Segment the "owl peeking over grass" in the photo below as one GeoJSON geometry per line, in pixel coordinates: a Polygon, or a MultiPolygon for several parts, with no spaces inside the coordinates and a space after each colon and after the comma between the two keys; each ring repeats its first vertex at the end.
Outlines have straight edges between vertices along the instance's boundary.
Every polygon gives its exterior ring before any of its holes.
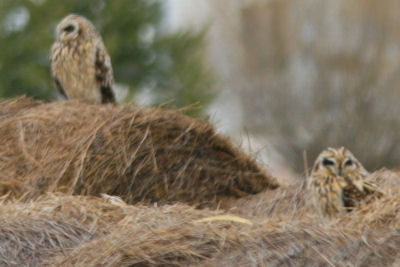
{"type": "Polygon", "coordinates": [[[375,193],[379,196],[376,185],[366,179],[369,174],[361,164],[348,149],[342,147],[337,149],[333,148],[328,148],[321,152],[314,163],[310,177],[308,179],[307,186],[315,207],[323,218],[332,218],[344,211],[350,211],[361,203],[366,197],[375,193]]]}

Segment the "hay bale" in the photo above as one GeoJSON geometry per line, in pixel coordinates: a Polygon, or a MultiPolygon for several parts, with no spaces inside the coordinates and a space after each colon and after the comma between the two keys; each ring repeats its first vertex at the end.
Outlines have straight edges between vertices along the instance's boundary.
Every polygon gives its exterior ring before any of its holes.
{"type": "Polygon", "coordinates": [[[326,223],[321,220],[317,212],[312,209],[302,189],[290,186],[271,192],[264,192],[259,195],[237,200],[236,206],[229,213],[220,211],[218,215],[208,211],[197,210],[178,205],[167,208],[176,212],[164,213],[165,207],[158,208],[152,207],[152,212],[144,211],[139,215],[141,223],[131,223],[127,220],[111,229],[109,235],[83,243],[71,250],[71,254],[55,256],[51,264],[57,266],[164,266],[168,265],[181,266],[371,266],[390,266],[400,261],[398,250],[400,243],[400,220],[398,213],[400,206],[400,175],[387,172],[379,172],[373,174],[385,195],[373,202],[367,203],[359,209],[326,223]],[[164,214],[155,221],[152,219],[157,210],[164,214]],[[242,217],[245,220],[238,220],[232,214],[242,217]],[[225,218],[223,221],[209,218],[225,218]],[[264,195],[275,195],[270,198],[264,195]],[[241,223],[248,220],[252,223],[241,223]],[[389,219],[384,221],[382,216],[389,219]]]}
{"type": "Polygon", "coordinates": [[[46,263],[47,260],[59,254],[68,253],[68,249],[76,246],[80,243],[91,239],[92,235],[88,230],[77,225],[61,221],[55,221],[46,218],[40,219],[34,219],[27,217],[8,221],[0,220],[0,266],[40,266],[46,263]]]}
{"type": "Polygon", "coordinates": [[[316,227],[312,228],[309,226],[303,230],[299,229],[286,229],[283,233],[280,228],[273,231],[261,231],[257,233],[263,237],[261,238],[244,242],[238,247],[224,251],[213,258],[192,266],[306,266],[398,266],[393,263],[399,262],[398,247],[400,244],[400,231],[396,231],[390,230],[365,233],[366,234],[342,232],[330,228],[316,227]]]}
{"type": "Polygon", "coordinates": [[[245,224],[239,224],[225,221],[206,224],[193,222],[200,216],[194,216],[191,214],[186,213],[179,216],[181,221],[172,223],[166,220],[151,228],[143,227],[143,225],[134,225],[132,224],[117,228],[108,236],[87,243],[72,250],[68,256],[61,255],[55,258],[51,265],[56,266],[99,266],[103,265],[112,266],[189,266],[217,256],[221,251],[235,247],[241,244],[242,240],[246,238],[249,226],[245,224]]]}
{"type": "Polygon", "coordinates": [[[0,218],[5,221],[13,221],[21,219],[19,218],[32,219],[36,218],[38,219],[49,218],[58,221],[70,221],[89,229],[105,229],[108,225],[112,225],[123,220],[128,214],[141,211],[142,207],[127,206],[125,207],[109,203],[110,202],[96,197],[86,196],[71,196],[58,193],[56,194],[47,194],[40,196],[37,200],[26,203],[18,201],[5,201],[0,207],[0,218]]]}
{"type": "MultiPolygon", "coordinates": [[[[30,203],[14,201],[7,201],[0,205],[0,262],[11,266],[21,266],[21,262],[29,266],[37,266],[39,262],[51,266],[55,266],[57,262],[62,261],[61,265],[83,265],[102,261],[111,266],[113,262],[124,263],[124,243],[119,240],[124,237],[128,242],[132,242],[136,239],[143,241],[153,232],[163,228],[176,227],[185,223],[222,214],[217,211],[201,210],[182,204],[158,207],[151,207],[140,205],[136,206],[113,204],[106,200],[94,197],[78,196],[71,196],[59,194],[47,194],[30,203]],[[73,255],[80,256],[82,252],[86,254],[85,259],[75,259],[73,255]],[[129,231],[135,231],[134,235],[129,231]]],[[[130,249],[136,256],[130,261],[145,261],[146,253],[140,253],[141,247],[131,247],[130,249]]],[[[153,246],[154,251],[150,253],[160,254],[162,247],[153,246]]],[[[174,236],[171,232],[171,241],[174,236]]]]}
{"type": "Polygon", "coordinates": [[[141,110],[132,106],[124,107],[90,105],[74,101],[46,104],[23,98],[0,103],[0,133],[2,140],[0,147],[0,188],[3,195],[0,199],[0,265],[91,266],[222,266],[397,266],[400,262],[400,174],[385,170],[378,171],[369,177],[383,194],[380,198],[364,203],[352,211],[328,222],[323,222],[311,204],[303,183],[282,186],[275,190],[264,190],[276,186],[275,181],[250,158],[232,146],[228,140],[215,134],[210,125],[189,118],[177,112],[158,109],[141,110]],[[99,195],[103,193],[120,196],[127,203],[184,201],[196,205],[208,204],[212,207],[227,197],[231,199],[219,203],[225,210],[200,210],[184,204],[158,206],[128,205],[116,197],[104,195],[104,199],[86,195],[99,195]],[[65,194],[45,194],[60,191],[65,194]]]}
{"type": "Polygon", "coordinates": [[[127,266],[133,264],[139,264],[148,265],[196,263],[218,254],[222,248],[239,240],[242,230],[249,229],[249,225],[228,220],[208,222],[202,220],[222,215],[222,211],[199,210],[183,204],[165,205],[161,207],[140,205],[136,206],[113,204],[106,200],[94,197],[80,196],[71,196],[59,194],[46,194],[31,202],[6,201],[0,207],[0,241],[6,241],[0,243],[0,262],[12,266],[36,266],[40,264],[50,266],[127,266]]]}
{"type": "Polygon", "coordinates": [[[223,200],[220,204],[220,208],[238,215],[259,218],[269,218],[269,219],[277,222],[299,218],[299,216],[303,217],[305,214],[314,216],[316,214],[313,206],[308,196],[305,182],[297,182],[289,185],[283,185],[278,189],[273,191],[263,192],[258,194],[237,199],[232,198],[223,200]]]}
{"type": "Polygon", "coordinates": [[[367,178],[376,183],[383,194],[380,198],[365,202],[351,212],[342,215],[327,223],[323,222],[313,207],[303,183],[286,186],[282,186],[277,190],[222,203],[222,207],[228,209],[230,213],[249,218],[264,220],[265,228],[260,230],[258,234],[249,234],[253,237],[259,235],[260,239],[248,240],[237,248],[225,250],[216,257],[203,262],[198,266],[247,266],[252,265],[273,266],[397,266],[400,262],[398,251],[400,244],[400,173],[386,170],[381,170],[372,174],[367,178]]]}
{"type": "MultiPolygon", "coordinates": [[[[400,261],[398,250],[400,243],[400,174],[382,170],[373,174],[371,179],[375,181],[384,195],[380,198],[359,207],[353,211],[325,223],[311,206],[303,189],[291,185],[244,198],[231,203],[231,211],[217,210],[202,210],[182,204],[158,206],[128,205],[111,196],[102,199],[88,196],[46,195],[33,202],[4,202],[0,207],[0,234],[4,222],[11,222],[11,227],[18,217],[25,221],[28,228],[39,219],[55,222],[61,222],[78,227],[91,234],[89,238],[85,236],[68,245],[68,252],[63,248],[54,247],[55,254],[40,257],[49,266],[249,266],[396,266],[400,261]]],[[[7,263],[8,247],[3,247],[0,241],[0,259],[7,263]]],[[[37,262],[35,254],[27,254],[27,262],[37,262]]],[[[60,232],[54,233],[55,237],[63,240],[71,234],[64,235],[60,232]]],[[[36,244],[37,240],[27,234],[30,244],[36,244]]],[[[38,233],[47,231],[46,224],[38,233]]]]}
{"type": "Polygon", "coordinates": [[[94,206],[90,200],[86,201],[76,198],[71,200],[66,197],[50,196],[38,202],[24,203],[15,202],[3,203],[0,206],[0,266],[39,266],[46,263],[48,259],[60,254],[68,253],[68,250],[92,239],[105,233],[99,230],[97,224],[102,225],[98,219],[99,213],[95,218],[88,213],[78,211],[85,211],[85,206],[94,206]],[[95,223],[90,219],[95,219],[95,223]]]}
{"type": "Polygon", "coordinates": [[[201,210],[184,204],[166,205],[159,208],[157,205],[149,206],[140,204],[132,205],[117,203],[108,199],[89,196],[73,196],[60,193],[48,193],[41,196],[34,201],[25,202],[17,201],[4,201],[0,206],[0,218],[4,221],[14,221],[23,218],[28,221],[31,219],[42,219],[46,218],[58,221],[73,222],[85,228],[91,229],[103,235],[110,233],[110,228],[131,223],[137,225],[144,224],[149,227],[155,225],[159,225],[162,221],[167,221],[171,224],[179,222],[183,216],[189,215],[196,219],[220,215],[223,211],[201,210]]]}
{"type": "Polygon", "coordinates": [[[7,117],[16,116],[14,115],[32,107],[42,104],[44,102],[36,100],[37,101],[35,101],[29,98],[23,97],[19,97],[15,98],[9,99],[1,101],[0,110],[0,119],[4,120],[7,117]]]}
{"type": "Polygon", "coordinates": [[[25,98],[19,98],[0,103],[4,118],[0,123],[0,135],[2,139],[0,146],[0,195],[12,192],[12,196],[18,198],[33,199],[46,192],[63,192],[68,194],[97,195],[103,193],[120,196],[125,202],[132,203],[141,201],[166,203],[180,201],[200,206],[205,205],[215,206],[222,197],[240,197],[278,187],[278,183],[250,157],[234,147],[226,137],[218,135],[210,124],[190,118],[177,111],[156,108],[142,109],[132,106],[121,108],[111,105],[97,105],[74,101],[57,102],[45,104],[25,98]],[[3,110],[10,110],[9,114],[3,110]]]}
{"type": "Polygon", "coordinates": [[[107,230],[107,226],[117,223],[126,217],[127,212],[117,206],[107,203],[107,201],[93,197],[69,196],[57,195],[46,195],[39,197],[38,201],[26,203],[5,201],[0,206],[0,266],[41,266],[47,264],[50,258],[60,254],[68,254],[69,250],[81,244],[109,233],[107,230]]]}

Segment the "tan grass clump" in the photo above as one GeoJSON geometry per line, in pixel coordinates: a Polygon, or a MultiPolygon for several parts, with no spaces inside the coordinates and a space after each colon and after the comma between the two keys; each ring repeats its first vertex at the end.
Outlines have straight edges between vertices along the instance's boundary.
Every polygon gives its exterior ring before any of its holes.
{"type": "Polygon", "coordinates": [[[105,214],[107,205],[93,199],[81,199],[81,197],[65,197],[53,195],[44,197],[37,202],[26,203],[12,202],[4,202],[0,204],[0,266],[39,266],[46,263],[48,259],[57,255],[65,253],[70,249],[99,236],[105,233],[99,226],[104,226],[103,219],[99,219],[102,214],[98,211],[102,211],[106,217],[110,217],[105,214]]]}
{"type": "MultiPolygon", "coordinates": [[[[292,185],[231,202],[229,211],[220,211],[201,210],[182,204],[158,206],[129,205],[112,196],[107,196],[103,199],[95,197],[53,194],[42,196],[36,201],[28,203],[7,201],[0,205],[0,234],[3,230],[6,221],[14,234],[21,237],[20,225],[14,225],[17,220],[26,222],[25,230],[42,228],[36,231],[45,235],[49,230],[49,225],[59,222],[78,229],[73,235],[62,228],[52,232],[53,241],[52,254],[43,254],[40,258],[48,266],[260,266],[396,266],[400,261],[398,250],[400,242],[400,174],[383,170],[372,174],[371,179],[376,181],[384,195],[380,198],[363,204],[352,212],[345,214],[328,222],[323,222],[310,204],[306,193],[303,188],[292,185]],[[43,221],[52,222],[46,225],[38,223],[39,217],[43,221]]],[[[10,249],[15,255],[23,257],[28,262],[37,262],[38,256],[26,247],[28,242],[22,243],[16,254],[13,246],[4,246],[0,243],[0,260],[5,263],[9,262],[10,249]]],[[[30,245],[34,245],[39,241],[27,234],[30,245]]]]}
{"type": "MultiPolygon", "coordinates": [[[[189,221],[193,226],[198,220],[218,216],[221,212],[197,209],[181,204],[159,207],[139,206],[131,206],[126,204],[89,196],[71,196],[58,194],[45,194],[33,202],[4,201],[0,206],[0,263],[7,265],[37,266],[39,262],[53,267],[58,261],[62,265],[68,265],[103,264],[119,266],[124,261],[125,245],[132,251],[130,262],[139,261],[145,262],[149,254],[163,254],[163,247],[157,248],[158,241],[154,240],[155,244],[149,251],[141,252],[142,247],[136,247],[134,241],[138,243],[144,242],[153,243],[147,238],[161,229],[186,225],[189,221]],[[79,259],[75,261],[74,257],[80,257],[82,253],[86,254],[85,259],[79,259]]],[[[172,243],[175,234],[165,232],[164,239],[160,245],[170,242],[165,238],[171,238],[172,243]]],[[[194,240],[190,242],[198,242],[194,240]]]]}
{"type": "Polygon", "coordinates": [[[42,102],[40,101],[33,101],[32,99],[24,97],[19,97],[15,98],[9,99],[1,101],[0,110],[0,119],[4,120],[7,117],[15,116],[15,115],[35,106],[42,104],[42,102]]]}
{"type": "Polygon", "coordinates": [[[96,195],[103,193],[120,196],[127,204],[141,201],[166,203],[180,201],[200,206],[205,205],[215,206],[222,197],[240,197],[278,187],[277,182],[250,157],[234,147],[226,137],[218,135],[209,123],[199,121],[186,116],[177,111],[156,108],[142,109],[132,106],[122,108],[112,105],[96,105],[75,101],[56,102],[47,104],[25,98],[20,98],[0,102],[0,135],[2,139],[0,146],[0,194],[27,200],[36,198],[46,192],[62,192],[67,194],[96,195]]]}
{"type": "Polygon", "coordinates": [[[72,223],[56,220],[52,220],[48,218],[40,218],[22,217],[22,218],[11,220],[0,219],[0,266],[40,266],[50,258],[60,254],[67,253],[68,249],[75,247],[80,243],[88,241],[93,237],[92,233],[83,227],[72,223]]]}

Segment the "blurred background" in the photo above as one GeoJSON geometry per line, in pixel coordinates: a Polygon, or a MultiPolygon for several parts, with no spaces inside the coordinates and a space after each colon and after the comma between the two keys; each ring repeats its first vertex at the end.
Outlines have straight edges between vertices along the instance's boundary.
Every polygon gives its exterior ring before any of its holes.
{"type": "Polygon", "coordinates": [[[202,104],[188,112],[193,116],[203,118],[207,115],[220,132],[230,135],[232,139],[270,167],[271,171],[279,177],[294,177],[304,172],[303,151],[307,152],[308,163],[310,167],[318,153],[328,146],[347,146],[370,172],[382,167],[397,168],[400,158],[400,2],[393,0],[382,1],[370,0],[189,0],[136,0],[132,1],[114,0],[69,1],[47,0],[0,0],[0,98],[24,94],[48,100],[55,98],[48,61],[49,50],[54,39],[54,27],[68,13],[78,13],[92,20],[101,33],[112,60],[120,102],[132,102],[144,106],[168,102],[171,107],[182,107],[196,103],[202,104]]]}

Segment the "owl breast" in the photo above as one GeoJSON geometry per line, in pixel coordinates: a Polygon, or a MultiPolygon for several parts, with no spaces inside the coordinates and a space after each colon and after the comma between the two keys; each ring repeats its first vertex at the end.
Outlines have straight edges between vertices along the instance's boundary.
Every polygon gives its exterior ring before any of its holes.
{"type": "Polygon", "coordinates": [[[56,45],[53,49],[53,53],[55,56],[52,69],[54,75],[59,81],[69,99],[85,99],[94,102],[101,102],[101,93],[95,77],[95,48],[89,43],[79,45],[73,44],[64,45],[66,44],[56,45]]]}

